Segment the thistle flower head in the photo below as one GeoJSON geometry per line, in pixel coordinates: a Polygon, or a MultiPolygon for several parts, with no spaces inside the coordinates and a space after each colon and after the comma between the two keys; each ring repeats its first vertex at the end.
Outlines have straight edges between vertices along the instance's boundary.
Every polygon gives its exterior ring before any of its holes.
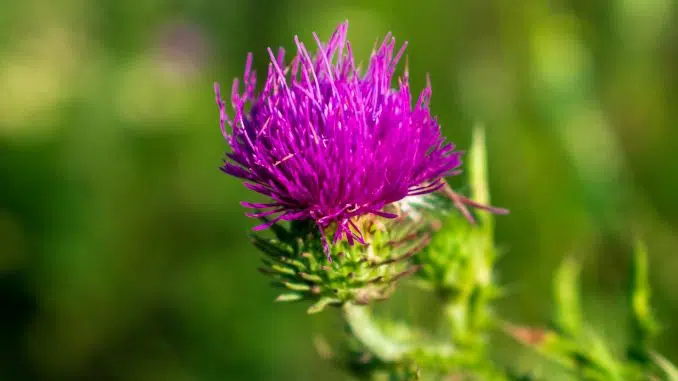
{"type": "Polygon", "coordinates": [[[395,39],[389,34],[372,54],[364,73],[356,66],[347,35],[348,23],[342,23],[324,44],[314,32],[316,52],[312,54],[295,36],[297,54],[286,64],[283,48],[276,54],[269,48],[268,74],[262,90],[257,94],[251,54],[247,60],[243,80],[245,89],[241,92],[238,79],[233,82],[231,102],[234,112],[229,116],[216,84],[215,88],[222,132],[231,150],[221,169],[228,174],[246,180],[247,187],[271,199],[268,203],[242,202],[243,206],[258,210],[247,216],[267,219],[265,224],[255,226],[255,230],[265,229],[281,220],[313,220],[321,231],[333,230],[335,242],[344,236],[350,245],[356,240],[364,244],[363,235],[354,221],[355,217],[369,214],[393,219],[395,214],[385,212],[383,208],[408,196],[433,192],[444,185],[443,177],[454,174],[461,161],[459,152],[441,136],[439,125],[428,109],[432,89],[427,85],[414,102],[410,90],[407,71],[397,80],[397,87],[391,87],[397,64],[404,54],[405,45],[396,50],[395,39]]]}

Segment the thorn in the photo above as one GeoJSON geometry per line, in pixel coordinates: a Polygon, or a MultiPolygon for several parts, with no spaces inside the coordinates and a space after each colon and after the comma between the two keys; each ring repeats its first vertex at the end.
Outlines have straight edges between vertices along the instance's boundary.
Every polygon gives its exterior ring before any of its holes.
{"type": "Polygon", "coordinates": [[[487,211],[491,213],[504,215],[509,213],[509,209],[494,207],[487,205],[481,204],[457,193],[450,187],[448,183],[444,183],[446,184],[441,188],[440,192],[454,203],[455,206],[471,224],[475,224],[476,222],[466,205],[479,209],[487,211]]]}
{"type": "Polygon", "coordinates": [[[408,259],[425,248],[431,241],[430,235],[426,235],[416,246],[405,253],[399,256],[391,258],[375,264],[374,267],[376,267],[401,261],[408,259]]]}
{"type": "Polygon", "coordinates": [[[402,272],[395,275],[389,282],[394,283],[406,276],[413,274],[420,270],[423,266],[421,265],[416,265],[407,269],[402,272]]]}

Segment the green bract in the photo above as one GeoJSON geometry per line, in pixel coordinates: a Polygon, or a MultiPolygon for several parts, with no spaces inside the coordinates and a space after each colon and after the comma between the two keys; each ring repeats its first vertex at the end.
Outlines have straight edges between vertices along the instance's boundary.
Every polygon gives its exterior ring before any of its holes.
{"type": "Polygon", "coordinates": [[[342,240],[331,246],[333,261],[328,261],[324,252],[319,231],[313,222],[293,221],[286,227],[279,224],[273,226],[275,237],[253,236],[253,243],[266,255],[262,260],[264,265],[260,270],[273,278],[273,284],[286,290],[275,300],[280,301],[292,301],[307,300],[313,303],[307,312],[312,313],[320,312],[329,305],[340,305],[347,302],[358,304],[367,304],[372,301],[386,299],[394,290],[397,282],[404,277],[417,271],[421,267],[411,263],[409,259],[428,243],[430,227],[425,224],[406,217],[389,220],[364,217],[359,220],[369,243],[365,245],[350,245],[342,240]]]}

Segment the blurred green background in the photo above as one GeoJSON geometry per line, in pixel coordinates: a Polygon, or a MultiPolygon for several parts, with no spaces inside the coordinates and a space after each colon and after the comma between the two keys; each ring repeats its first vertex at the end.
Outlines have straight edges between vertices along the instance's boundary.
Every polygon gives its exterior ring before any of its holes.
{"type": "MultiPolygon", "coordinates": [[[[366,61],[375,39],[392,30],[399,41],[407,40],[413,87],[420,90],[429,72],[433,83],[433,112],[438,114],[446,135],[462,149],[469,147],[471,128],[479,121],[487,127],[493,203],[513,210],[511,215],[498,218],[497,241],[504,254],[498,272],[508,291],[497,310],[511,321],[547,325],[551,304],[550,286],[553,271],[565,255],[579,258],[583,262],[586,317],[613,342],[622,342],[628,321],[624,303],[633,237],[644,237],[650,249],[654,302],[666,330],[659,347],[672,360],[678,359],[678,128],[678,3],[673,0],[528,0],[390,1],[220,0],[0,0],[0,380],[295,380],[344,379],[346,375],[316,354],[312,340],[318,333],[333,339],[343,328],[333,311],[307,317],[304,305],[274,305],[276,293],[256,270],[260,258],[245,237],[255,222],[245,218],[238,201],[258,198],[218,170],[226,146],[220,134],[212,90],[213,80],[228,88],[233,77],[241,75],[247,51],[253,51],[258,72],[265,72],[268,46],[292,48],[295,33],[310,43],[314,29],[325,39],[340,21],[350,19],[349,35],[359,59],[366,61]]],[[[435,318],[429,299],[408,297],[414,292],[403,288],[383,312],[406,310],[404,317],[435,318]]],[[[518,368],[548,372],[551,367],[504,339],[495,347],[518,368]]]]}

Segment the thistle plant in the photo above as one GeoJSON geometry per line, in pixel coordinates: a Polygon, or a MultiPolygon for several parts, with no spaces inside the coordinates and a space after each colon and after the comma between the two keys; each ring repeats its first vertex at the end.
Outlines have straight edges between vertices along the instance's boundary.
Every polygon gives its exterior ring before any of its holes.
{"type": "Polygon", "coordinates": [[[390,33],[374,50],[364,71],[356,65],[347,36],[348,22],[340,25],[326,43],[316,35],[313,53],[295,36],[297,54],[287,63],[282,48],[276,54],[269,48],[268,74],[262,88],[258,93],[250,54],[247,59],[241,92],[239,80],[233,82],[230,114],[216,84],[215,89],[222,133],[230,149],[221,169],[228,174],[245,180],[245,186],[269,199],[264,202],[241,202],[261,223],[255,227],[251,242],[263,253],[260,271],[270,277],[274,286],[282,290],[276,301],[308,303],[308,313],[339,311],[346,324],[346,340],[330,351],[322,351],[359,380],[534,380],[538,376],[517,374],[514,365],[495,362],[491,345],[492,333],[502,332],[560,365],[581,380],[678,380],[678,370],[652,348],[660,327],[650,311],[646,251],[639,242],[635,254],[629,301],[632,328],[631,341],[625,354],[619,356],[585,323],[579,302],[578,264],[567,259],[556,274],[554,284],[555,302],[553,321],[549,328],[528,327],[505,321],[494,312],[493,303],[504,294],[495,274],[497,255],[493,237],[494,216],[508,211],[490,206],[484,132],[476,127],[468,161],[469,196],[460,194],[449,186],[444,178],[460,174],[462,153],[442,137],[437,119],[430,112],[431,84],[427,84],[416,100],[411,96],[407,67],[391,87],[406,46],[398,48],[390,33]],[[433,293],[441,305],[443,333],[405,321],[395,321],[372,315],[371,304],[388,299],[403,282],[433,293]]]}

